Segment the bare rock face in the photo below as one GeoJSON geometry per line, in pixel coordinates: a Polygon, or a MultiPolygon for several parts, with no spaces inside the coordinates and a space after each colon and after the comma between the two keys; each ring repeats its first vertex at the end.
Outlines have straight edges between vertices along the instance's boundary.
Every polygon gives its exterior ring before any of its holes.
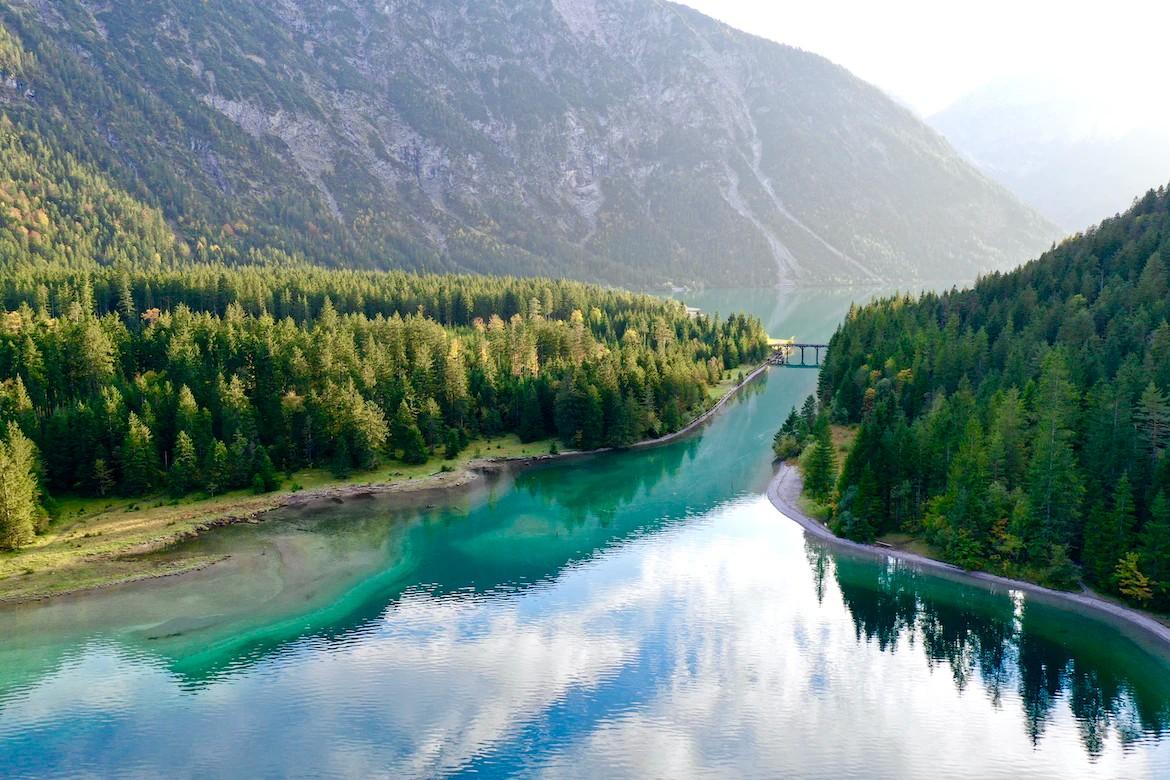
{"type": "Polygon", "coordinates": [[[584,41],[601,44],[604,40],[596,0],[553,0],[553,5],[565,25],[575,36],[584,41]]]}
{"type": "Polygon", "coordinates": [[[167,0],[100,4],[18,2],[1,14],[37,57],[46,91],[15,119],[33,123],[36,111],[59,114],[70,133],[61,142],[100,160],[186,225],[250,224],[241,241],[267,242],[323,262],[501,273],[561,275],[631,285],[956,280],[1024,261],[1054,238],[1053,228],[960,160],[943,140],[881,93],[819,57],[742,34],[680,6],[646,0],[221,0],[213,5],[167,0]]]}

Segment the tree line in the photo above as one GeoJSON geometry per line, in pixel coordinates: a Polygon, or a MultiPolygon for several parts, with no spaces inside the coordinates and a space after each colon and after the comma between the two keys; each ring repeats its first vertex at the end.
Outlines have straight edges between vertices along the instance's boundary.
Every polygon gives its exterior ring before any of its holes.
{"type": "Polygon", "coordinates": [[[827,493],[837,532],[862,541],[899,529],[922,535],[953,563],[1072,587],[1082,577],[1100,589],[1161,610],[1170,609],[1170,361],[1170,195],[1164,187],[1137,200],[1129,212],[1068,240],[1017,271],[988,276],[968,290],[889,298],[852,311],[831,342],[817,394],[834,422],[858,424],[857,436],[827,493]]]}
{"type": "Polygon", "coordinates": [[[708,403],[708,389],[739,364],[764,358],[767,339],[757,319],[691,317],[679,303],[577,283],[545,280],[334,271],[294,264],[267,267],[197,265],[181,270],[51,264],[6,268],[0,277],[0,481],[33,486],[11,499],[20,511],[0,510],[6,548],[26,543],[37,526],[34,494],[137,497],[165,490],[176,496],[248,488],[266,492],[279,485],[279,473],[320,466],[342,476],[392,460],[421,464],[436,454],[453,459],[474,439],[515,432],[524,442],[554,437],[570,448],[620,447],[677,429],[708,403]]]}

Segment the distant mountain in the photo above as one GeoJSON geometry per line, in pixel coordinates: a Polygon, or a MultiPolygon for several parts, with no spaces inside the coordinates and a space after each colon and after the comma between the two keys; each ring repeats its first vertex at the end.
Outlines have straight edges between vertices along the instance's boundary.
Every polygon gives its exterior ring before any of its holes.
{"type": "Polygon", "coordinates": [[[880,92],[822,58],[746,35],[680,6],[644,0],[151,0],[102,4],[88,0],[0,0],[0,107],[25,147],[101,174],[111,187],[162,215],[187,251],[233,258],[275,248],[327,264],[563,276],[633,285],[963,279],[1020,262],[1045,247],[1058,231],[960,159],[942,139],[880,92]]]}
{"type": "Polygon", "coordinates": [[[1110,125],[1109,111],[1094,103],[1091,94],[1074,95],[1050,84],[1026,80],[996,82],[965,97],[928,121],[984,172],[1070,232],[1084,229],[1105,217],[1125,211],[1132,204],[1133,194],[1170,182],[1170,129],[1152,121],[1110,125]]]}

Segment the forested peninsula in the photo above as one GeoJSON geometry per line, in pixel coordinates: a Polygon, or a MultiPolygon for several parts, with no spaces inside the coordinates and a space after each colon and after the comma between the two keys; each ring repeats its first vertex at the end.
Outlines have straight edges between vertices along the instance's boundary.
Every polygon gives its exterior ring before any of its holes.
{"type": "Polygon", "coordinates": [[[326,467],[338,478],[394,460],[408,465],[457,456],[474,440],[511,433],[528,442],[551,438],[572,449],[624,446],[678,429],[711,403],[711,390],[735,367],[764,358],[768,343],[759,321],[738,314],[721,321],[688,312],[681,303],[574,282],[328,270],[297,264],[232,267],[212,263],[153,269],[41,262],[6,268],[0,276],[0,480],[0,546],[11,549],[35,543],[36,533],[50,526],[58,498],[214,495],[240,489],[268,492],[301,468],[326,467]]]}
{"type": "MultiPolygon", "coordinates": [[[[0,526],[0,555],[3,594],[55,592],[138,575],[143,563],[113,564],[127,552],[150,549],[226,516],[250,516],[274,503],[247,497],[255,493],[326,490],[333,481],[398,482],[464,466],[473,458],[628,445],[677,430],[714,403],[740,365],[763,359],[767,338],[754,318],[691,316],[680,303],[578,282],[321,268],[238,220],[209,230],[184,220],[169,220],[158,206],[122,190],[107,174],[5,116],[0,118],[0,526]],[[66,577],[51,571],[90,561],[66,577]]],[[[0,36],[0,70],[19,73],[26,63],[0,36]]]]}
{"type": "Polygon", "coordinates": [[[925,541],[935,555],[965,567],[1072,589],[1082,581],[1133,603],[1165,612],[1170,606],[1170,367],[1170,193],[1161,188],[1139,199],[1130,211],[1066,241],[1018,271],[984,277],[972,289],[884,300],[853,310],[832,339],[819,387],[819,402],[792,417],[777,438],[778,454],[795,454],[805,442],[806,492],[828,507],[833,531],[852,540],[870,541],[891,533],[908,533],[925,541]],[[835,449],[829,445],[829,422],[856,427],[836,480],[835,449]]]}

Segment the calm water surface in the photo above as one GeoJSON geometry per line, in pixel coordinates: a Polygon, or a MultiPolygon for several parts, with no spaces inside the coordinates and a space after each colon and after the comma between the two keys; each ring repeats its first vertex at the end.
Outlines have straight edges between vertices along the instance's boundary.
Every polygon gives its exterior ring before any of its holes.
{"type": "MultiPolygon", "coordinates": [[[[781,417],[815,387],[815,371],[776,369],[696,438],[658,449],[541,468],[483,487],[448,506],[404,511],[378,498],[286,512],[269,524],[225,529],[196,543],[201,549],[233,551],[230,561],[195,575],[42,605],[0,611],[0,776],[569,776],[1170,778],[1170,660],[1117,627],[1016,594],[954,583],[902,565],[849,558],[808,539],[759,495],[770,475],[769,442],[781,417]]],[[[825,340],[858,291],[711,292],[696,302],[708,310],[748,309],[762,316],[773,334],[825,340]]]]}

